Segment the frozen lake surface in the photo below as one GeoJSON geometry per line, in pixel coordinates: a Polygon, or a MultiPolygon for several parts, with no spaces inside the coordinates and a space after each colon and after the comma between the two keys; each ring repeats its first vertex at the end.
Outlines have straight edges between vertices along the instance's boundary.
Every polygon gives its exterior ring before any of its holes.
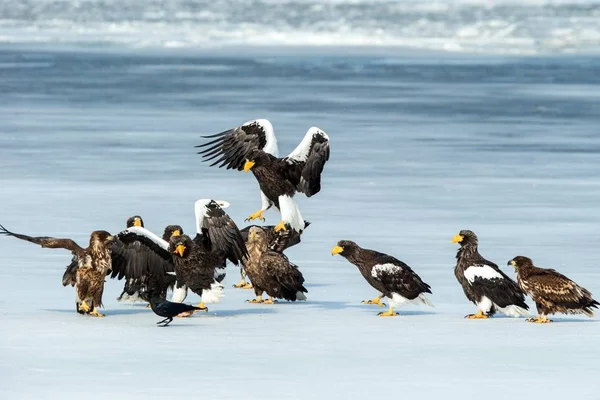
{"type": "MultiPolygon", "coordinates": [[[[600,239],[600,58],[593,57],[520,58],[504,56],[454,56],[439,54],[354,53],[262,50],[239,52],[144,52],[26,51],[7,46],[0,53],[0,223],[19,233],[71,237],[83,245],[93,229],[122,230],[128,217],[138,213],[155,233],[174,222],[193,232],[193,201],[208,197],[230,201],[228,212],[239,225],[261,202],[253,175],[208,167],[194,152],[202,134],[216,133],[255,118],[268,118],[274,125],[282,154],[292,151],[310,126],[319,126],[331,136],[332,156],[324,171],[322,192],[312,198],[298,197],[303,217],[312,222],[299,245],[286,253],[302,270],[309,290],[307,303],[268,305],[244,304],[253,293],[230,288],[240,278],[237,268],[228,267],[225,298],[205,314],[174,321],[168,329],[156,329],[157,316],[142,306],[117,303],[123,282],[107,280],[104,298],[106,318],[96,319],[75,314],[73,289],[61,287],[60,278],[71,257],[66,251],[45,249],[10,238],[0,238],[0,382],[4,398],[157,398],[191,396],[212,399],[365,399],[389,397],[431,399],[597,399],[599,392],[600,325],[597,318],[554,316],[556,323],[545,326],[503,317],[483,321],[462,319],[476,308],[466,300],[453,274],[456,246],[449,241],[460,229],[471,229],[480,236],[480,253],[514,275],[505,262],[517,255],[530,256],[539,267],[556,268],[600,297],[599,247],[600,239]],[[359,304],[375,295],[356,268],[340,257],[330,257],[330,250],[339,239],[352,239],[362,246],[389,253],[409,264],[432,287],[434,308],[407,306],[398,318],[377,318],[378,307],[359,304]]],[[[278,223],[278,213],[269,210],[266,223],[278,223]]],[[[192,293],[186,301],[199,301],[192,293]]]]}

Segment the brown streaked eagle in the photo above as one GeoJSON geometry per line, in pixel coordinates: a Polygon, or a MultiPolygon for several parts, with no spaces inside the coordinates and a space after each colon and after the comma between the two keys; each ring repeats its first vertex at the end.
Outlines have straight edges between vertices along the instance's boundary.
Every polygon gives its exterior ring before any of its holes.
{"type": "Polygon", "coordinates": [[[379,313],[378,316],[398,316],[392,309],[406,303],[423,304],[434,307],[425,294],[432,293],[429,285],[424,282],[408,265],[392,256],[372,250],[362,248],[352,241],[346,240],[341,240],[332,248],[331,255],[339,254],[355,265],[368,283],[380,293],[376,298],[363,302],[363,304],[374,304],[380,306],[386,306],[380,301],[384,297],[388,298],[390,303],[388,311],[379,313]]]}
{"type": "Polygon", "coordinates": [[[538,314],[536,318],[529,318],[527,322],[542,323],[548,323],[552,322],[546,315],[557,313],[570,314],[584,314],[589,317],[593,316],[593,308],[597,309],[600,303],[592,298],[592,294],[587,290],[553,269],[545,269],[534,266],[530,258],[518,255],[507,263],[515,268],[517,275],[517,282],[523,291],[532,297],[536,305],[538,314]]]}
{"type": "Polygon", "coordinates": [[[213,135],[203,137],[214,140],[194,147],[208,147],[198,153],[202,155],[205,161],[213,161],[211,165],[247,172],[251,170],[259,183],[261,195],[261,209],[249,216],[247,220],[259,219],[264,221],[263,212],[274,206],[281,212],[281,220],[274,230],[285,230],[287,225],[300,233],[305,227],[304,222],[294,198],[295,193],[300,192],[310,198],[321,190],[321,174],[330,154],[329,137],[325,132],[314,126],[308,130],[300,144],[286,157],[280,158],[276,138],[271,124],[266,118],[249,121],[238,127],[213,135]]]}
{"type": "Polygon", "coordinates": [[[248,250],[248,257],[245,261],[244,266],[247,275],[253,287],[256,298],[247,302],[252,303],[273,304],[278,301],[274,299],[284,299],[289,301],[306,300],[307,289],[303,286],[304,278],[296,265],[290,262],[288,258],[282,253],[269,249],[268,244],[267,235],[264,229],[258,226],[253,226],[249,230],[246,246],[248,250]],[[269,296],[269,300],[262,300],[263,291],[269,296]]]}
{"type": "Polygon", "coordinates": [[[69,250],[73,256],[72,261],[63,275],[63,286],[72,285],[76,290],[76,309],[78,313],[99,317],[104,317],[97,309],[103,307],[102,300],[105,278],[111,268],[110,243],[113,239],[109,232],[103,230],[93,231],[90,236],[88,248],[83,248],[71,239],[64,239],[49,237],[34,237],[10,232],[0,224],[0,234],[11,236],[39,245],[44,248],[59,248],[69,250]]]}
{"type": "Polygon", "coordinates": [[[525,301],[525,294],[514,281],[504,274],[496,264],[483,258],[478,251],[478,238],[474,232],[467,230],[462,230],[452,238],[452,243],[459,243],[460,247],[457,252],[456,257],[455,275],[467,298],[477,306],[479,310],[477,314],[469,314],[464,318],[473,319],[486,319],[492,316],[498,311],[512,317],[529,316],[528,307],[525,301]]]}
{"type": "MultiPolygon", "coordinates": [[[[301,242],[301,233],[294,230],[278,231],[275,230],[275,226],[271,225],[264,226],[260,226],[265,232],[269,249],[281,253],[286,249],[295,245],[301,242]]],[[[241,281],[232,286],[236,288],[247,289],[253,289],[252,284],[246,282],[246,274],[244,270],[244,266],[240,269],[241,281]]],[[[259,225],[250,225],[240,230],[240,231],[245,242],[247,242],[250,229],[253,227],[259,225]]],[[[310,225],[310,221],[304,221],[305,229],[310,225]]]]}

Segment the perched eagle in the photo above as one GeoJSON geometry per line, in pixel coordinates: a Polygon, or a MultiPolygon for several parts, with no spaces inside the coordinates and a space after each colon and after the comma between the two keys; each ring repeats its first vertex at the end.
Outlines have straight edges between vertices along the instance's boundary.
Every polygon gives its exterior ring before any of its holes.
{"type": "Polygon", "coordinates": [[[241,126],[213,135],[204,137],[213,140],[195,147],[208,147],[197,154],[202,154],[204,161],[216,160],[210,166],[220,164],[219,168],[225,166],[229,169],[252,171],[260,186],[262,206],[260,210],[249,216],[247,220],[264,219],[262,213],[274,205],[281,213],[281,221],[274,229],[278,231],[287,229],[286,224],[300,233],[305,227],[304,221],[293,197],[297,191],[311,197],[321,190],[321,174],[330,154],[329,137],[325,132],[315,127],[310,128],[301,142],[287,157],[279,158],[277,142],[271,123],[265,119],[257,119],[245,123],[241,126]]]}
{"type": "Polygon", "coordinates": [[[528,322],[543,323],[553,322],[547,318],[548,314],[562,313],[567,314],[584,314],[589,317],[593,316],[593,308],[598,308],[600,303],[592,298],[591,293],[568,278],[553,269],[545,269],[534,266],[531,259],[523,256],[517,256],[508,262],[508,265],[512,265],[517,273],[517,281],[522,290],[532,297],[536,305],[538,314],[537,318],[529,318],[528,322]]]}
{"type": "MultiPolygon", "coordinates": [[[[265,232],[269,249],[281,253],[286,249],[300,243],[302,234],[294,230],[276,231],[274,225],[260,226],[265,232]]],[[[241,281],[233,285],[234,288],[253,289],[252,284],[246,282],[246,274],[243,265],[240,270],[241,276],[241,281]]],[[[249,225],[240,231],[245,242],[247,242],[250,229],[259,225],[249,225]]],[[[304,221],[305,228],[310,225],[310,221],[304,221]]]]}
{"type": "Polygon", "coordinates": [[[246,245],[248,252],[248,257],[245,262],[245,267],[246,273],[253,286],[256,298],[247,302],[253,303],[272,304],[278,301],[273,299],[284,299],[289,301],[306,300],[307,289],[303,286],[304,278],[297,266],[290,262],[286,256],[282,253],[269,249],[268,245],[267,234],[263,228],[256,226],[250,228],[246,245]],[[269,300],[262,300],[263,291],[269,296],[269,300]]]}
{"type": "Polygon", "coordinates": [[[471,230],[462,230],[452,238],[452,243],[461,243],[456,255],[457,263],[455,269],[455,275],[467,298],[477,306],[479,310],[477,314],[471,314],[464,317],[471,319],[487,319],[499,311],[511,317],[528,316],[528,306],[525,302],[525,294],[514,281],[504,274],[496,264],[483,258],[478,252],[478,238],[471,230]]]}
{"type": "Polygon", "coordinates": [[[378,314],[380,316],[398,316],[392,309],[406,303],[433,305],[426,296],[426,293],[432,293],[429,285],[422,281],[420,277],[405,263],[389,255],[372,250],[362,248],[352,241],[346,240],[341,240],[332,248],[331,255],[339,254],[357,267],[367,282],[380,293],[376,298],[362,302],[366,304],[375,304],[379,306],[384,306],[380,299],[387,297],[390,302],[389,310],[378,314]]]}
{"type": "MultiPolygon", "coordinates": [[[[150,301],[149,292],[165,300],[169,289],[174,290],[175,281],[173,260],[168,250],[168,241],[173,236],[177,236],[183,233],[183,229],[178,225],[169,225],[165,228],[162,239],[138,224],[126,229],[115,236],[110,248],[112,261],[112,267],[111,278],[126,279],[126,284],[122,296],[137,297],[149,303],[150,301]]],[[[186,293],[180,289],[179,293],[174,291],[172,300],[180,302],[185,299],[186,293]]]]}
{"type": "Polygon", "coordinates": [[[106,231],[101,230],[92,232],[90,236],[89,246],[85,249],[81,247],[71,239],[61,239],[50,237],[33,237],[10,232],[0,224],[0,234],[11,236],[37,244],[44,248],[61,248],[71,251],[73,256],[72,261],[63,275],[63,286],[71,285],[76,287],[76,309],[78,313],[91,315],[97,317],[105,316],[98,311],[98,307],[102,307],[102,297],[106,275],[111,268],[111,260],[109,247],[113,237],[106,231]]]}

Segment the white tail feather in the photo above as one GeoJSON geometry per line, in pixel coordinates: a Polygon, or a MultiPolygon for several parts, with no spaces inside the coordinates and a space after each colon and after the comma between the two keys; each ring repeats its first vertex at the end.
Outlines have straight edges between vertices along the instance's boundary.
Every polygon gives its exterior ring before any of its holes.
{"type": "Polygon", "coordinates": [[[281,214],[282,220],[286,223],[290,224],[291,228],[299,232],[303,231],[305,227],[304,221],[297,206],[297,204],[293,198],[286,195],[281,195],[283,196],[279,196],[279,206],[281,214]]]}
{"type": "Polygon", "coordinates": [[[298,291],[296,294],[296,300],[303,301],[307,300],[307,298],[303,292],[298,291]]]}
{"type": "Polygon", "coordinates": [[[205,304],[209,304],[218,303],[224,295],[224,289],[222,285],[218,283],[211,283],[211,289],[204,289],[202,292],[202,300],[205,304]]]}
{"type": "Polygon", "coordinates": [[[511,305],[504,308],[501,308],[494,304],[495,308],[502,313],[508,316],[513,317],[518,317],[520,316],[529,317],[531,316],[529,312],[523,308],[515,305],[511,305]]]}
{"type": "Polygon", "coordinates": [[[421,303],[431,307],[435,307],[433,303],[426,297],[425,293],[422,293],[416,298],[419,299],[421,303]]]}
{"type": "Polygon", "coordinates": [[[172,296],[170,300],[172,302],[178,303],[182,303],[185,299],[187,296],[187,286],[184,285],[180,288],[175,287],[173,290],[172,296]]]}

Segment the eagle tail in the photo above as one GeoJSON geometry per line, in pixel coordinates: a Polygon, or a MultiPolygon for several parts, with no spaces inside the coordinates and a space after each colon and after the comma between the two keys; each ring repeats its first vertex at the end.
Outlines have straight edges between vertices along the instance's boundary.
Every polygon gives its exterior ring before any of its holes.
{"type": "Polygon", "coordinates": [[[496,305],[494,305],[497,310],[508,316],[516,318],[517,317],[522,316],[526,317],[530,317],[530,313],[526,310],[528,309],[512,304],[514,305],[509,305],[503,308],[496,305]]]}
{"type": "Polygon", "coordinates": [[[435,308],[434,304],[426,297],[425,293],[420,293],[418,297],[418,298],[421,302],[422,303],[428,306],[433,307],[435,308]]]}
{"type": "Polygon", "coordinates": [[[306,301],[307,299],[306,295],[301,291],[298,291],[296,294],[296,300],[301,301],[306,301]]]}

